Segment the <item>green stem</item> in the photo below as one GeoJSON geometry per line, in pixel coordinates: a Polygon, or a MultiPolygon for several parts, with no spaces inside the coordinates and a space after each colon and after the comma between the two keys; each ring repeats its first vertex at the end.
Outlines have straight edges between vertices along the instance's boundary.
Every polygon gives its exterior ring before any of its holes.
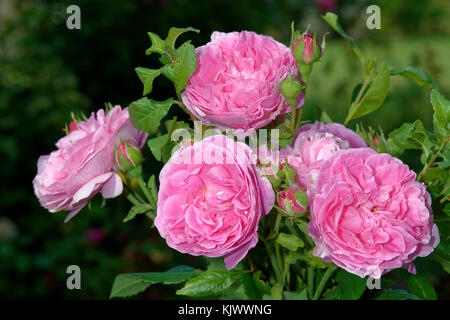
{"type": "Polygon", "coordinates": [[[136,178],[141,189],[144,194],[149,202],[151,204],[152,208],[156,208],[156,205],[155,200],[150,192],[147,187],[142,177],[143,176],[141,176],[136,177],[136,178]]]}
{"type": "Polygon", "coordinates": [[[318,300],[325,286],[329,279],[337,268],[335,265],[333,265],[329,267],[319,283],[312,300],[318,300]]]}
{"type": "MultiPolygon", "coordinates": [[[[361,99],[362,99],[363,94],[365,91],[371,80],[372,76],[371,72],[370,74],[365,77],[362,87],[360,89],[356,98],[353,102],[352,105],[356,105],[355,106],[359,104],[361,99]]],[[[350,114],[349,114],[346,119],[344,123],[344,124],[346,127],[351,120],[350,114]]]]}
{"type": "Polygon", "coordinates": [[[275,277],[276,277],[278,283],[282,283],[282,280],[280,268],[279,269],[278,263],[272,249],[267,241],[263,238],[262,237],[262,242],[263,242],[266,248],[272,267],[275,273],[275,277]]]}
{"type": "Polygon", "coordinates": [[[430,167],[441,153],[450,139],[450,137],[447,137],[447,138],[443,140],[442,144],[439,149],[435,154],[433,154],[429,161],[417,176],[417,179],[419,182],[428,171],[430,167]]]}
{"type": "Polygon", "coordinates": [[[307,272],[307,281],[308,285],[307,287],[308,295],[311,297],[313,297],[314,287],[314,269],[310,267],[308,267],[307,272]]]}
{"type": "Polygon", "coordinates": [[[139,205],[142,203],[132,194],[128,194],[127,197],[128,200],[134,205],[139,205]]]}

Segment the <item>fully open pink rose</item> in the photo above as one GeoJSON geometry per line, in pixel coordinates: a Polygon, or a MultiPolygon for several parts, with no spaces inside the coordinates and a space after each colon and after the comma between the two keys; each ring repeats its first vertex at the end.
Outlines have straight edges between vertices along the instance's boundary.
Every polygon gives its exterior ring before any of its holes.
{"type": "Polygon", "coordinates": [[[183,147],[175,152],[160,173],[160,186],[155,224],[161,236],[166,239],[168,245],[180,252],[211,257],[224,256],[226,267],[231,270],[258,241],[257,229],[260,218],[269,212],[275,200],[275,196],[269,181],[260,175],[259,169],[250,161],[250,148],[242,143],[236,143],[225,136],[216,135],[195,143],[191,146],[183,147]]]}
{"type": "Polygon", "coordinates": [[[369,148],[357,148],[359,149],[340,150],[323,163],[317,182],[316,190],[310,199],[311,207],[311,220],[308,226],[309,232],[316,244],[313,254],[328,262],[331,261],[350,272],[362,277],[369,276],[376,278],[394,268],[404,267],[415,273],[413,261],[417,256],[424,257],[431,253],[439,242],[439,232],[433,221],[431,206],[431,198],[424,185],[415,181],[416,174],[399,160],[387,154],[379,154],[369,148]]]}
{"type": "Polygon", "coordinates": [[[34,191],[42,206],[52,212],[71,211],[65,220],[66,222],[79,212],[97,192],[101,191],[104,198],[111,198],[120,194],[123,188],[121,178],[115,173],[113,153],[114,147],[122,139],[140,147],[145,143],[146,135],[133,127],[126,107],[123,111],[120,106],[115,106],[106,116],[103,110],[99,110],[95,116],[94,112],[87,121],[81,121],[77,124],[71,122],[69,134],[59,140],[56,144],[58,149],[45,156],[41,156],[38,161],[38,172],[33,182],[34,191]]]}
{"type": "MultiPolygon", "coordinates": [[[[235,134],[241,136],[245,136],[269,123],[279,115],[289,112],[291,108],[284,97],[280,92],[281,81],[291,76],[300,77],[295,60],[289,48],[269,37],[246,31],[226,33],[214,32],[209,43],[196,49],[198,65],[196,71],[192,74],[182,95],[183,102],[189,110],[206,124],[216,126],[221,129],[228,128],[236,129],[235,134]]],[[[297,108],[303,104],[304,97],[302,93],[297,100],[297,108]]]]}

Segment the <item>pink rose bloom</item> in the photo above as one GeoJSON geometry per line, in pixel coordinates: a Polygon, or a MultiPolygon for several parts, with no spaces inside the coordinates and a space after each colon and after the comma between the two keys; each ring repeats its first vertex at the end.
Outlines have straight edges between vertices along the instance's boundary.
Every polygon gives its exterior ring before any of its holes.
{"type": "Polygon", "coordinates": [[[334,123],[324,124],[318,121],[313,124],[308,124],[304,125],[299,129],[297,133],[296,138],[303,132],[307,131],[324,132],[330,133],[339,138],[348,142],[350,148],[354,148],[367,147],[367,145],[363,138],[362,138],[352,130],[339,123],[334,123]]]}
{"type": "Polygon", "coordinates": [[[344,149],[353,148],[366,147],[364,140],[351,130],[340,124],[336,123],[324,124],[320,122],[313,123],[302,126],[298,131],[294,140],[292,149],[288,146],[286,149],[288,154],[287,158],[288,164],[297,172],[296,181],[298,185],[311,191],[313,191],[319,172],[321,164],[339,150],[344,149]]]}
{"type": "Polygon", "coordinates": [[[287,208],[289,204],[291,210],[304,212],[306,209],[298,203],[294,196],[299,190],[300,189],[290,188],[291,189],[286,189],[281,191],[279,197],[279,206],[284,210],[288,209],[287,208]]]}
{"type": "Polygon", "coordinates": [[[215,135],[176,151],[160,172],[160,186],[155,224],[161,236],[166,239],[168,245],[181,252],[197,256],[217,257],[224,256],[226,267],[231,270],[258,241],[257,229],[259,220],[270,211],[275,200],[275,196],[269,181],[260,175],[259,169],[250,160],[251,149],[243,143],[237,143],[223,135],[215,135]]]}
{"type": "Polygon", "coordinates": [[[362,277],[369,276],[377,278],[394,268],[404,267],[415,274],[413,259],[429,255],[439,243],[439,232],[433,221],[430,196],[423,184],[415,181],[417,175],[398,159],[386,154],[380,154],[369,148],[340,150],[323,163],[317,182],[316,192],[311,196],[311,220],[308,226],[309,233],[315,242],[314,254],[327,262],[332,262],[350,272],[362,277]]]}
{"type": "Polygon", "coordinates": [[[99,190],[104,198],[112,198],[121,194],[123,186],[119,175],[115,173],[113,151],[115,145],[122,139],[140,147],[144,145],[147,135],[139,131],[132,126],[127,109],[122,110],[120,106],[116,106],[105,115],[104,110],[99,110],[95,116],[94,112],[87,121],[80,121],[77,125],[74,123],[70,125],[70,133],[59,140],[56,144],[58,149],[45,156],[41,156],[38,161],[38,172],[33,181],[34,191],[42,206],[51,212],[70,211],[64,222],[66,222],[76,215],[99,190]]]}
{"type": "MultiPolygon", "coordinates": [[[[183,102],[191,112],[206,124],[216,126],[221,129],[228,128],[236,129],[235,134],[241,137],[247,136],[257,129],[268,124],[279,115],[292,110],[279,90],[281,82],[292,75],[300,80],[300,75],[294,58],[289,48],[270,37],[247,31],[229,33],[213,32],[210,43],[196,49],[198,65],[196,71],[192,74],[182,95],[183,102]]],[[[302,93],[297,100],[298,109],[303,103],[304,97],[302,93]]]]}

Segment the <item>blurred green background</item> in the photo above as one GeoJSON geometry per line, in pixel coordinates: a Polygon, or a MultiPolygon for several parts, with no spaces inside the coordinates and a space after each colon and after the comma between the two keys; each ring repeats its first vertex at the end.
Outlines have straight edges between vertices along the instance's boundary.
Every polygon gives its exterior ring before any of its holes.
{"type": "MultiPolygon", "coordinates": [[[[146,32],[151,31],[164,37],[171,26],[191,26],[201,30],[200,34],[183,35],[183,40],[190,36],[196,46],[207,43],[213,30],[225,31],[249,30],[270,35],[286,44],[290,39],[290,22],[295,20],[297,28],[304,30],[308,24],[319,35],[331,30],[319,17],[326,9],[338,13],[344,29],[359,41],[364,52],[388,63],[390,68],[411,65],[421,67],[433,77],[446,97],[450,98],[450,3],[446,0],[351,1],[347,0],[324,1],[272,0],[231,1],[153,0],[70,0],[35,1],[0,0],[0,160],[0,299],[43,298],[107,299],[115,274],[125,272],[162,271],[181,263],[199,267],[204,261],[177,252],[168,248],[143,215],[127,223],[122,222],[130,205],[123,199],[109,200],[103,208],[99,198],[95,198],[90,209],[86,208],[73,220],[64,225],[64,213],[52,214],[41,208],[33,193],[31,181],[36,173],[36,163],[39,156],[51,152],[55,143],[63,134],[64,124],[70,121],[70,112],[82,111],[86,114],[103,107],[105,102],[126,106],[141,97],[142,87],[133,69],[138,66],[157,67],[157,58],[143,53],[151,45],[146,32]],[[66,285],[66,267],[73,264],[81,266],[82,290],[67,290],[66,285]],[[366,7],[375,3],[381,7],[381,30],[367,30],[366,25],[366,7]],[[67,30],[66,25],[66,9],[72,3],[81,7],[81,30],[67,30]]],[[[328,37],[325,54],[313,71],[304,109],[304,119],[314,120],[316,104],[326,110],[335,121],[344,121],[353,87],[362,80],[362,71],[348,44],[333,32],[328,37]]],[[[386,133],[406,122],[421,118],[427,128],[431,129],[432,108],[429,102],[429,92],[405,79],[393,76],[389,96],[380,110],[361,119],[364,124],[376,127],[381,124],[386,133]]],[[[418,259],[418,271],[425,273],[434,284],[441,299],[450,299],[450,281],[438,264],[418,259]]],[[[173,298],[175,289],[171,287],[153,286],[138,298],[173,298]]],[[[151,98],[162,99],[174,94],[171,84],[161,77],[155,84],[151,98]]],[[[161,167],[147,152],[146,173],[158,172],[161,167]]]]}

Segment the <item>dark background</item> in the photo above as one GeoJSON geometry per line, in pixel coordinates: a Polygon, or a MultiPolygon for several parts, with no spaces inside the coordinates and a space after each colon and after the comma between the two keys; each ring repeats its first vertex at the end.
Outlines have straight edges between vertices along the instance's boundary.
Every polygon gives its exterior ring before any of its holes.
{"type": "MultiPolygon", "coordinates": [[[[125,272],[162,271],[181,263],[202,267],[202,259],[183,255],[167,247],[145,217],[139,216],[131,222],[123,223],[129,205],[123,198],[110,200],[102,208],[100,198],[94,198],[91,209],[86,208],[73,220],[64,225],[64,213],[52,214],[41,208],[33,193],[31,182],[36,173],[36,163],[39,156],[52,152],[55,143],[63,134],[64,124],[70,122],[70,113],[83,111],[86,115],[104,106],[105,101],[125,106],[141,97],[142,87],[133,69],[138,66],[153,67],[158,66],[157,57],[144,55],[151,42],[146,33],[151,31],[165,37],[170,26],[186,27],[191,26],[201,30],[200,34],[185,34],[180,40],[192,39],[195,46],[205,44],[214,30],[226,32],[248,30],[269,35],[287,44],[290,39],[290,22],[295,20],[297,28],[304,30],[308,24],[319,36],[330,30],[324,58],[314,67],[304,109],[304,119],[314,120],[316,104],[326,110],[335,121],[343,122],[353,87],[361,82],[362,71],[349,46],[320,19],[325,2],[338,14],[344,29],[358,40],[367,56],[375,56],[388,63],[390,68],[411,65],[421,67],[433,77],[446,97],[450,97],[450,9],[448,0],[349,1],[251,0],[247,1],[141,0],[20,1],[16,0],[0,0],[0,295],[2,299],[42,298],[107,299],[115,274],[125,272]],[[82,290],[66,290],[66,267],[73,264],[80,266],[82,274],[82,290]],[[66,7],[75,3],[81,7],[81,30],[67,30],[66,25],[66,7]],[[366,25],[366,7],[375,3],[381,7],[381,30],[367,30],[366,25]]],[[[419,118],[431,129],[432,108],[429,102],[429,92],[405,79],[393,76],[389,95],[383,107],[375,113],[361,119],[364,124],[377,127],[380,123],[387,133],[404,123],[419,118]]],[[[440,299],[450,299],[450,281],[440,267],[432,262],[418,259],[417,268],[434,283],[440,299]]],[[[137,298],[174,298],[175,287],[152,286],[137,298]]],[[[164,99],[174,94],[171,84],[162,77],[155,82],[152,99],[164,99]]],[[[161,166],[147,152],[146,173],[159,172],[161,166]]],[[[406,154],[403,160],[415,168],[417,163],[414,155],[406,154]]]]}

